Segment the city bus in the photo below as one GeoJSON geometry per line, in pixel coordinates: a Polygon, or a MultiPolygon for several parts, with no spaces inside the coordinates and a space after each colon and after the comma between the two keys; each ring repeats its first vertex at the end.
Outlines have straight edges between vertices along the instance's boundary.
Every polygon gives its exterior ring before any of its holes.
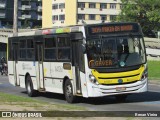
{"type": "Polygon", "coordinates": [[[44,29],[35,30],[29,32],[19,33],[17,37],[8,37],[8,70],[9,82],[15,86],[26,88],[29,97],[36,96],[38,92],[50,92],[64,94],[65,98],[68,103],[72,103],[76,101],[77,96],[88,98],[92,97],[115,96],[115,99],[124,102],[128,95],[138,93],[146,92],[147,90],[148,79],[147,64],[146,54],[142,30],[139,24],[130,22],[122,23],[118,23],[107,23],[78,25],[44,29]]]}

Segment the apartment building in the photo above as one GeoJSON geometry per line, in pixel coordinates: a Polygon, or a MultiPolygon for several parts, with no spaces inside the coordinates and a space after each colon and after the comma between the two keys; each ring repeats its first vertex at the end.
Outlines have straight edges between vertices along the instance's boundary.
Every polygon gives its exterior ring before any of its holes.
{"type": "Polygon", "coordinates": [[[117,15],[121,12],[121,6],[122,8],[121,1],[119,0],[42,0],[43,5],[43,9],[42,14],[43,18],[42,25],[44,29],[45,27],[60,26],[73,25],[80,24],[84,24],[84,23],[88,24],[105,22],[109,22],[114,20],[117,15]]]}
{"type": "MultiPolygon", "coordinates": [[[[42,24],[42,0],[18,0],[18,26],[19,28],[24,27],[30,26],[31,27],[40,26],[41,28],[42,24]]],[[[13,25],[13,16],[14,8],[13,10],[14,4],[14,0],[0,0],[0,27],[3,28],[1,27],[5,28],[14,26],[13,25]]]]}
{"type": "Polygon", "coordinates": [[[0,28],[5,27],[9,27],[9,25],[13,24],[13,5],[14,1],[12,0],[0,0],[0,28]]]}
{"type": "Polygon", "coordinates": [[[27,25],[32,27],[37,26],[41,26],[42,24],[42,0],[19,0],[18,3],[18,25],[24,27],[22,26],[26,27],[27,25]]]}

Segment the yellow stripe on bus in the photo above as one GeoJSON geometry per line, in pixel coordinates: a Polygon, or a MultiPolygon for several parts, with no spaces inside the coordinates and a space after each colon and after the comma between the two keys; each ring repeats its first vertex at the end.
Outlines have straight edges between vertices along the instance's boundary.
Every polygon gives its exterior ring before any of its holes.
{"type": "Polygon", "coordinates": [[[95,77],[99,83],[100,84],[112,84],[125,83],[132,82],[140,80],[144,70],[145,69],[144,66],[142,66],[137,70],[130,71],[115,73],[98,73],[98,71],[94,70],[92,70],[92,73],[95,77]]]}

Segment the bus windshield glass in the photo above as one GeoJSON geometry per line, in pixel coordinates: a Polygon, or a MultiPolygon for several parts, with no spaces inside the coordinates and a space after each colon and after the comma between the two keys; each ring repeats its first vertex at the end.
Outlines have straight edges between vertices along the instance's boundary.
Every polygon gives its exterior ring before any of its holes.
{"type": "Polygon", "coordinates": [[[134,36],[126,36],[124,37],[104,37],[94,38],[87,39],[87,43],[86,47],[87,50],[88,64],[90,68],[104,67],[109,68],[117,68],[133,66],[142,64],[146,62],[145,49],[143,39],[142,37],[134,36]]]}

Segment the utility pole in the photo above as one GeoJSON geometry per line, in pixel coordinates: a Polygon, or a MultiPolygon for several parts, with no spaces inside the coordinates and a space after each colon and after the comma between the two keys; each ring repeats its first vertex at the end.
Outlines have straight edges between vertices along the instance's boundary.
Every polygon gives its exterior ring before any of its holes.
{"type": "Polygon", "coordinates": [[[14,0],[14,18],[13,23],[14,21],[13,26],[13,36],[18,36],[18,26],[17,28],[18,24],[18,14],[17,16],[18,12],[18,0],[14,0]]]}

